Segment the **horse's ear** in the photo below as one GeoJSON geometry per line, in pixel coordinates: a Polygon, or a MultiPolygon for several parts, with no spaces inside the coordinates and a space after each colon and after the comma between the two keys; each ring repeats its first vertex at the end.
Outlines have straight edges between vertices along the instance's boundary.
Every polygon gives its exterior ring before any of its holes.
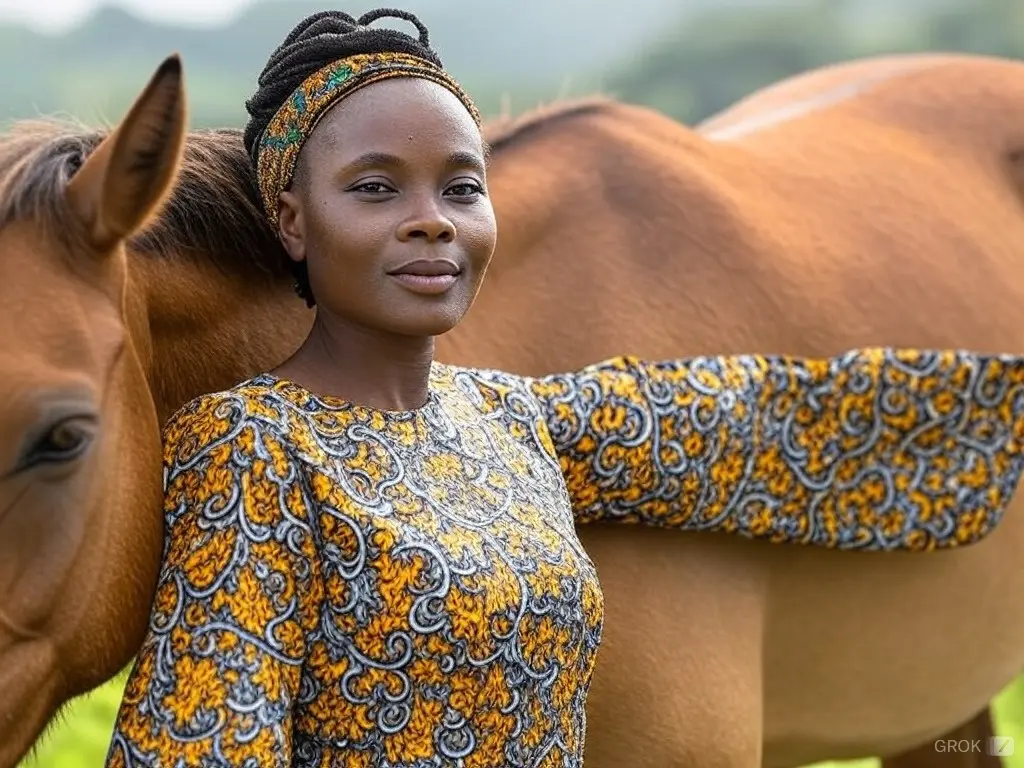
{"type": "Polygon", "coordinates": [[[176,180],[187,129],[186,99],[181,60],[177,53],[164,60],[122,121],[87,158],[68,184],[66,194],[70,204],[83,223],[90,242],[99,252],[106,252],[141,229],[158,210],[172,189],[176,180]]]}

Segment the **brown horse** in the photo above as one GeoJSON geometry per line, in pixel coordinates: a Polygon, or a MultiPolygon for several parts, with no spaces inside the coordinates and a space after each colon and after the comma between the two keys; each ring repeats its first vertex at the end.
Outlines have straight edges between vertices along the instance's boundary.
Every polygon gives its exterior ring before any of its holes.
{"type": "MultiPolygon", "coordinates": [[[[441,360],[533,373],[570,369],[626,350],[651,358],[744,351],[823,355],[870,344],[1022,351],[1024,278],[1016,261],[1024,235],[1020,167],[1024,136],[1024,64],[947,56],[916,67],[897,59],[832,71],[835,82],[864,85],[782,115],[773,97],[703,135],[649,111],[607,101],[564,106],[491,127],[491,190],[501,226],[500,246],[481,296],[464,324],[437,344],[441,360]]],[[[278,244],[261,217],[238,132],[194,133],[184,145],[181,69],[174,58],[163,65],[122,124],[109,137],[51,126],[26,127],[0,143],[0,320],[11,330],[0,355],[0,419],[5,433],[0,488],[0,767],[12,766],[62,702],[115,673],[132,655],[146,619],[160,541],[158,423],[183,401],[272,366],[298,345],[312,319],[284,278],[278,244]]],[[[840,553],[617,525],[581,526],[580,535],[598,565],[606,595],[607,625],[589,705],[588,766],[795,765],[829,758],[888,755],[917,746],[968,719],[1024,667],[1024,617],[1003,605],[1024,586],[1024,507],[1011,512],[990,539],[964,550],[926,555],[840,553]]],[[[809,86],[796,98],[816,101],[809,86]]]]}

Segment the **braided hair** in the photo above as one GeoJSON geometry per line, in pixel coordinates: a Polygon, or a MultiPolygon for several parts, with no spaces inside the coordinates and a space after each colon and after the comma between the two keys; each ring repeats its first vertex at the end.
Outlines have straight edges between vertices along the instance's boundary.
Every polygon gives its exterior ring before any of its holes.
{"type": "MultiPolygon", "coordinates": [[[[250,117],[243,134],[244,145],[255,170],[260,140],[274,114],[306,78],[333,61],[359,54],[388,53],[403,53],[419,57],[441,67],[442,63],[436,52],[430,48],[428,29],[414,14],[396,9],[382,8],[368,12],[357,19],[344,12],[331,10],[314,13],[297,24],[271,56],[259,77],[257,90],[245,104],[250,117]],[[383,18],[394,18],[410,22],[418,32],[418,38],[390,28],[369,27],[372,23],[383,18]]],[[[288,260],[298,295],[311,307],[315,306],[306,263],[288,260]]]]}

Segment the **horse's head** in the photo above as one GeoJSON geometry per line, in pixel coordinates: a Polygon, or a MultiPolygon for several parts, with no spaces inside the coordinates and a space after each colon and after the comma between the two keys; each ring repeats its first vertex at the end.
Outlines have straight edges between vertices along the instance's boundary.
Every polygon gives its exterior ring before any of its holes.
{"type": "Polygon", "coordinates": [[[152,511],[160,505],[159,425],[146,376],[150,352],[145,307],[130,286],[126,242],[154,216],[174,185],[186,132],[186,107],[180,60],[175,55],[163,62],[120,125],[108,133],[87,133],[45,124],[17,126],[0,144],[0,327],[8,329],[0,347],[0,691],[0,767],[13,766],[38,736],[61,703],[112,676],[130,659],[141,639],[156,578],[161,520],[152,511]]]}

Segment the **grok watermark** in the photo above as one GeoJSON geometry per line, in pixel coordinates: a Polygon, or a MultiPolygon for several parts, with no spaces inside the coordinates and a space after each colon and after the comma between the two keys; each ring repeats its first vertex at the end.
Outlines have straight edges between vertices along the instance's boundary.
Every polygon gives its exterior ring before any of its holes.
{"type": "Polygon", "coordinates": [[[980,753],[984,751],[990,756],[1007,757],[1014,755],[1014,738],[1004,736],[994,736],[988,739],[941,739],[934,742],[934,748],[936,752],[951,753],[980,753]]]}

